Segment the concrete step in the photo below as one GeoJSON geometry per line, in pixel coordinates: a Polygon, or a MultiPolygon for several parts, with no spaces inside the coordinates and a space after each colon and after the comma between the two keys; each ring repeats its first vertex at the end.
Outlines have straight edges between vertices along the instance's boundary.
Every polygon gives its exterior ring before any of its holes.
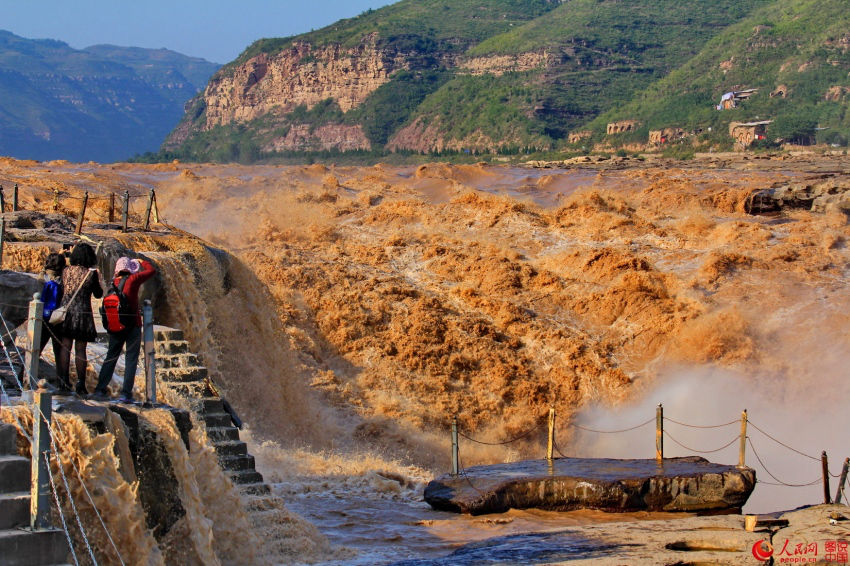
{"type": "Polygon", "coordinates": [[[207,427],[222,427],[233,426],[231,416],[226,413],[223,412],[219,413],[204,413],[202,417],[207,427]]]}
{"type": "Polygon", "coordinates": [[[234,427],[231,426],[227,427],[207,427],[207,435],[213,443],[220,441],[239,441],[239,430],[234,427]]]}
{"type": "Polygon", "coordinates": [[[255,471],[255,460],[253,456],[249,454],[219,457],[219,463],[224,470],[229,471],[238,471],[242,470],[247,471],[255,471]]]}
{"type": "Polygon", "coordinates": [[[155,325],[154,328],[155,341],[182,341],[185,339],[183,330],[168,327],[155,325]]]}
{"type": "Polygon", "coordinates": [[[241,441],[220,441],[222,442],[212,443],[214,448],[219,457],[234,456],[243,455],[247,454],[247,446],[245,442],[241,441]]]}
{"type": "Polygon", "coordinates": [[[189,353],[185,354],[178,354],[157,356],[157,364],[159,368],[185,368],[201,366],[202,364],[198,356],[194,354],[189,353]]]}
{"type": "Polygon", "coordinates": [[[201,411],[203,414],[214,413],[221,413],[225,412],[222,400],[217,397],[209,397],[201,399],[201,411]]]}
{"type": "Polygon", "coordinates": [[[28,525],[30,520],[30,493],[26,491],[0,494],[0,530],[28,525]]]}
{"type": "Polygon", "coordinates": [[[155,344],[155,353],[157,357],[162,356],[167,356],[190,353],[189,350],[189,344],[184,340],[180,340],[178,341],[157,341],[155,344]]]}
{"type": "Polygon", "coordinates": [[[187,383],[171,382],[159,379],[157,384],[161,387],[166,387],[170,390],[179,395],[190,399],[194,399],[207,397],[214,394],[205,382],[191,382],[187,383]]]}
{"type": "Polygon", "coordinates": [[[32,566],[51,565],[68,563],[70,554],[64,532],[56,529],[37,531],[18,530],[0,530],[0,561],[5,566],[32,566]]]}
{"type": "Polygon", "coordinates": [[[208,370],[204,367],[195,367],[193,368],[159,368],[156,373],[158,378],[164,381],[173,382],[194,382],[203,381],[208,375],[208,370]]]}
{"type": "Polygon", "coordinates": [[[0,456],[0,493],[10,493],[30,490],[30,482],[31,464],[29,458],[7,455],[5,456],[0,456]]]}
{"type": "Polygon", "coordinates": [[[253,469],[248,470],[240,470],[234,471],[226,470],[225,472],[234,484],[241,487],[242,485],[249,484],[263,483],[264,479],[260,473],[253,469]]]}
{"type": "Polygon", "coordinates": [[[0,455],[17,455],[17,432],[16,427],[10,424],[0,423],[0,455]]]}

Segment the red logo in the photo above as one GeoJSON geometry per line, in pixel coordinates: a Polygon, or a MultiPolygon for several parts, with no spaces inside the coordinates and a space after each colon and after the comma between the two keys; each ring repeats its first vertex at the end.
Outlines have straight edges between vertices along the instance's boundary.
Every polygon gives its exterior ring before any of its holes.
{"type": "Polygon", "coordinates": [[[755,558],[760,561],[767,561],[773,554],[774,550],[771,544],[765,540],[759,540],[753,545],[752,549],[752,553],[755,558]]]}

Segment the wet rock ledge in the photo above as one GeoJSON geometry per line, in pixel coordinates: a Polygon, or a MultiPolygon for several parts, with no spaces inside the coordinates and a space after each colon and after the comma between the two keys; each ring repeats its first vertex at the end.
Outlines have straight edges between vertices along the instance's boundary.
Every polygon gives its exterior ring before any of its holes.
{"type": "Polygon", "coordinates": [[[467,468],[457,476],[446,474],[430,482],[425,490],[424,499],[435,509],[476,515],[528,508],[556,510],[594,509],[619,512],[638,511],[739,512],[755,487],[756,478],[754,469],[712,463],[702,457],[667,458],[660,467],[655,460],[632,460],[565,458],[549,461],[545,459],[467,468]]]}

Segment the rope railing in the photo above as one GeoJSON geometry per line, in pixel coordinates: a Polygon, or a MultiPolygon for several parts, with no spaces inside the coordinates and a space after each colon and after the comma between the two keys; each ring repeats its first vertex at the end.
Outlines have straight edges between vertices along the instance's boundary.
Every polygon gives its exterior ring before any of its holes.
{"type": "MultiPolygon", "coordinates": [[[[76,217],[75,236],[82,237],[82,230],[87,211],[90,203],[101,202],[109,202],[108,213],[96,213],[97,219],[105,219],[110,223],[115,222],[116,206],[116,193],[112,192],[107,196],[100,197],[90,195],[87,190],[81,198],[56,189],[52,190],[38,187],[30,187],[30,191],[50,194],[53,203],[48,206],[55,212],[60,212],[60,199],[82,202],[76,217]]],[[[121,212],[121,232],[129,232],[130,202],[135,199],[147,198],[147,205],[142,218],[141,231],[150,231],[151,221],[171,228],[165,219],[161,216],[156,198],[155,190],[151,188],[147,194],[139,194],[133,195],[127,190],[120,196],[121,212]]],[[[18,185],[15,184],[13,203],[6,203],[2,185],[0,185],[0,214],[9,210],[13,212],[20,210],[18,203],[18,185]]],[[[5,238],[5,219],[0,219],[0,267],[3,260],[3,242],[5,238]]],[[[63,213],[69,214],[69,207],[64,207],[63,213]]],[[[138,214],[133,216],[138,219],[138,214]]]]}
{"type": "Polygon", "coordinates": [[[586,427],[573,423],[573,426],[578,429],[589,432],[604,434],[615,434],[629,432],[643,427],[649,424],[656,419],[652,418],[640,424],[628,428],[617,430],[599,430],[586,427]]]}
{"type": "MultiPolygon", "coordinates": [[[[66,489],[69,501],[74,512],[80,531],[93,562],[96,566],[97,562],[92,551],[74,500],[69,484],[59,457],[59,444],[51,427],[47,428],[50,443],[57,466],[66,489]]],[[[87,498],[122,566],[126,565],[109,530],[106,525],[94,499],[87,487],[80,471],[73,459],[69,456],[68,461],[71,465],[87,498]]],[[[21,391],[25,390],[12,361],[6,343],[2,340],[2,347],[12,375],[21,391]]],[[[42,419],[49,420],[38,404],[33,401],[30,405],[34,415],[38,413],[42,419]]],[[[25,365],[24,369],[32,387],[37,377],[32,375],[29,369],[25,365]]],[[[0,311],[0,319],[7,332],[11,336],[10,326],[0,311]]],[[[38,448],[34,446],[32,437],[28,435],[33,455],[38,448]]],[[[26,430],[17,418],[17,414],[13,411],[15,418],[24,434],[26,430]]],[[[19,359],[23,359],[17,345],[11,342],[18,355],[19,359]]]]}
{"type": "Polygon", "coordinates": [[[507,441],[493,442],[482,441],[473,438],[459,431],[458,430],[458,435],[474,443],[489,446],[497,446],[510,444],[528,437],[529,435],[538,430],[543,426],[543,422],[540,422],[539,424],[525,432],[507,441]]]}
{"type": "Polygon", "coordinates": [[[821,476],[807,483],[795,483],[785,482],[777,478],[766,466],[752,442],[752,441],[748,436],[747,441],[753,452],[757,460],[765,472],[781,486],[790,487],[806,487],[814,485],[822,481],[821,476]]]}
{"type": "Polygon", "coordinates": [[[729,442],[718,448],[711,450],[700,450],[686,446],[675,438],[667,431],[665,429],[664,434],[669,438],[676,444],[681,447],[687,450],[700,454],[709,454],[718,452],[730,446],[737,441],[740,441],[738,436],[733,437],[729,442]]]}
{"type": "MultiPolygon", "coordinates": [[[[645,427],[655,420],[656,424],[656,457],[661,464],[664,460],[663,441],[665,437],[686,451],[697,454],[713,454],[723,451],[737,442],[740,443],[738,468],[744,468],[746,446],[749,445],[759,464],[766,474],[776,482],[757,480],[757,483],[795,488],[812,486],[820,482],[824,484],[825,503],[831,502],[828,477],[840,478],[838,492],[835,499],[838,503],[842,497],[850,459],[845,460],[841,474],[834,474],[829,470],[826,452],[819,458],[807,454],[788,445],[749,421],[746,409],[742,414],[741,419],[717,424],[692,424],[663,416],[663,409],[660,404],[656,410],[656,417],[626,428],[611,430],[597,429],[571,422],[571,427],[581,431],[598,434],[616,434],[627,433],[645,427]],[[821,462],[822,466],[821,476],[811,482],[797,483],[782,481],[767,467],[761,455],[756,450],[752,440],[747,434],[747,424],[752,424],[754,428],[781,446],[809,459],[821,462]],[[704,430],[725,428],[740,423],[741,432],[720,446],[708,449],[699,449],[686,444],[664,429],[664,421],[692,429],[704,430]]],[[[538,424],[511,439],[503,441],[485,441],[471,437],[458,429],[456,416],[452,424],[453,475],[463,475],[460,463],[458,438],[463,438],[476,444],[491,446],[507,445],[529,437],[543,426],[542,416],[537,419],[538,424]]],[[[555,440],[555,408],[549,413],[549,434],[547,459],[552,460],[556,452],[560,458],[569,459],[555,440]]]]}

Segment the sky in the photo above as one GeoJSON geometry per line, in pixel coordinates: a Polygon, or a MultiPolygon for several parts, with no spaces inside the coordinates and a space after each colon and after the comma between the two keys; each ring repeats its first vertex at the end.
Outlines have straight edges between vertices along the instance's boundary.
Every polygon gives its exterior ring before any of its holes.
{"type": "Polygon", "coordinates": [[[263,37],[284,37],[317,29],[341,19],[355,16],[370,8],[375,9],[394,2],[390,0],[314,0],[307,2],[294,0],[0,0],[0,28],[29,39],[59,39],[78,49],[97,44],[108,44],[152,48],[165,48],[218,63],[226,63],[234,59],[252,42],[263,37]]]}

